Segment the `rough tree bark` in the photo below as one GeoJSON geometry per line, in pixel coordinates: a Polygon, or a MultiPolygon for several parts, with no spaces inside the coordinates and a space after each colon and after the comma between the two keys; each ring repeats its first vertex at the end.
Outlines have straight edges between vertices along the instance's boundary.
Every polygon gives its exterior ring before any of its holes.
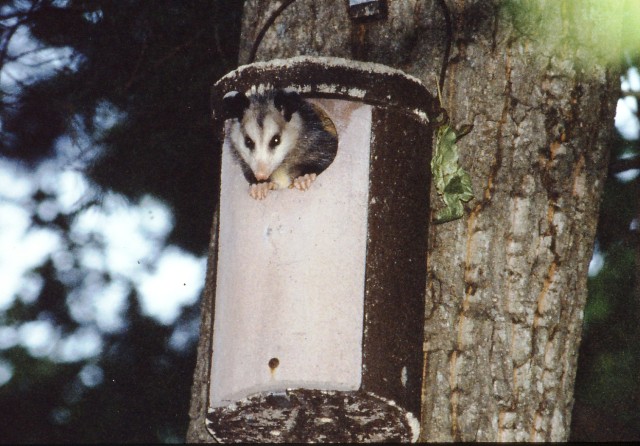
{"type": "MultiPolygon", "coordinates": [[[[422,439],[429,441],[563,441],[568,439],[589,261],[592,254],[599,204],[608,160],[607,143],[611,133],[620,78],[595,57],[597,40],[615,30],[602,24],[599,11],[604,5],[597,0],[581,2],[578,10],[566,2],[532,0],[525,11],[515,9],[513,2],[492,0],[465,1],[447,0],[452,34],[448,36],[442,5],[438,0],[390,1],[387,19],[358,25],[350,21],[345,0],[298,0],[284,10],[264,36],[256,60],[308,55],[335,56],[387,64],[420,78],[434,93],[448,37],[451,49],[443,92],[443,104],[455,125],[473,123],[473,131],[458,142],[462,164],[473,180],[475,198],[466,205],[463,219],[429,228],[429,249],[424,258],[427,267],[422,424],[422,439]],[[544,21],[545,38],[530,25],[544,21]]],[[[281,2],[250,0],[245,2],[239,63],[246,63],[252,44],[266,20],[281,2]]],[[[207,441],[204,420],[207,393],[198,387],[206,384],[207,376],[196,376],[188,441],[207,441]]],[[[208,372],[208,355],[200,352],[198,370],[208,372]]],[[[432,204],[441,204],[432,188],[432,204]]],[[[205,321],[212,307],[203,307],[205,321]]],[[[200,336],[211,337],[211,333],[204,328],[200,336]]],[[[607,2],[607,8],[624,6],[607,2]]]]}

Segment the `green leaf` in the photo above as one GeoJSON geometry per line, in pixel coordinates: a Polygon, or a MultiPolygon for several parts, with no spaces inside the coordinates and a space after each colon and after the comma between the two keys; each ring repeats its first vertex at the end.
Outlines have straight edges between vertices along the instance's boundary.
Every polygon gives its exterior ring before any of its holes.
{"type": "Polygon", "coordinates": [[[467,202],[473,198],[472,182],[469,174],[460,167],[458,161],[458,150],[456,141],[471,129],[467,129],[459,135],[448,125],[442,125],[437,129],[436,144],[431,163],[432,176],[437,193],[441,196],[447,207],[437,212],[434,221],[437,225],[463,217],[463,202],[467,202]]]}

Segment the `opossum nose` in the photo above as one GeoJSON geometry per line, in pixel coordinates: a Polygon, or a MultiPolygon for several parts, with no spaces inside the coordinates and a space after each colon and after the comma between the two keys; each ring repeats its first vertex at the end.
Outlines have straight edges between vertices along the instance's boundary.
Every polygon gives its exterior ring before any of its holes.
{"type": "Polygon", "coordinates": [[[258,181],[261,181],[268,180],[269,176],[269,174],[266,169],[260,169],[255,172],[255,176],[258,181]]]}

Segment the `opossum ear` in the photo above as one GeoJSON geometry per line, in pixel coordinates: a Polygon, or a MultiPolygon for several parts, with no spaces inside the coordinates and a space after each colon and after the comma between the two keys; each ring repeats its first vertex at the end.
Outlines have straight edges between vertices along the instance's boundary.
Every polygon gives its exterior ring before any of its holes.
{"type": "Polygon", "coordinates": [[[230,119],[232,118],[241,119],[244,114],[244,111],[250,106],[250,102],[246,95],[237,91],[231,91],[226,94],[223,98],[223,119],[230,119]]]}
{"type": "Polygon", "coordinates": [[[286,121],[290,121],[293,113],[297,112],[300,108],[302,104],[303,100],[299,94],[295,91],[277,90],[274,97],[274,104],[277,109],[282,112],[284,117],[286,121]]]}

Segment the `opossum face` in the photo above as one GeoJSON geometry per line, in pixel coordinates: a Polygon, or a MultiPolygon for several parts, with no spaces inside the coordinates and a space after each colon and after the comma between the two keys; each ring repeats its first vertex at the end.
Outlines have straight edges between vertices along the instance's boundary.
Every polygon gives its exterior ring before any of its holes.
{"type": "Polygon", "coordinates": [[[264,95],[258,95],[248,98],[241,93],[228,94],[225,98],[225,104],[229,118],[233,118],[230,130],[230,136],[232,144],[237,153],[251,169],[258,181],[268,180],[272,174],[283,162],[287,156],[296,146],[302,126],[301,118],[297,112],[297,101],[301,99],[297,94],[279,91],[264,95]]]}

